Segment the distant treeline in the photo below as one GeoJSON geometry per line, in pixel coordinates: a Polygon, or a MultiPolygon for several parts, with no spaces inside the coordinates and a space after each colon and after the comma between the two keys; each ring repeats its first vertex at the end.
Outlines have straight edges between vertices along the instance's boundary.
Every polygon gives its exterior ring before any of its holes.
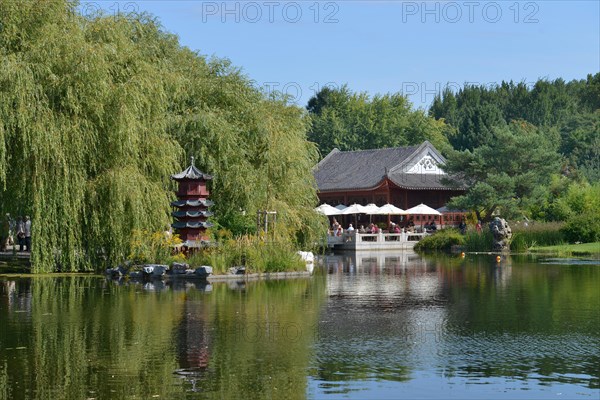
{"type": "MultiPolygon", "coordinates": [[[[467,85],[455,93],[448,88],[435,97],[428,114],[438,120],[442,119],[453,128],[453,133],[447,136],[454,149],[458,150],[473,149],[490,142],[495,127],[506,124],[514,120],[523,120],[545,130],[556,130],[560,136],[559,154],[564,157],[568,167],[575,168],[591,181],[598,181],[600,177],[599,153],[600,143],[600,73],[588,75],[586,79],[567,82],[561,79],[550,80],[538,80],[532,87],[523,83],[505,82],[493,87],[467,85]]],[[[536,145],[532,142],[530,150],[535,151],[536,145]]]]}

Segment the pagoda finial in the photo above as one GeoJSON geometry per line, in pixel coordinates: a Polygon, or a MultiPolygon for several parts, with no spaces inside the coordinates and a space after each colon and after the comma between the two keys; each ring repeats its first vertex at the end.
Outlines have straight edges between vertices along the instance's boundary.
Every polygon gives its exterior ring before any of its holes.
{"type": "Polygon", "coordinates": [[[191,166],[194,166],[194,156],[191,156],[191,166]]]}

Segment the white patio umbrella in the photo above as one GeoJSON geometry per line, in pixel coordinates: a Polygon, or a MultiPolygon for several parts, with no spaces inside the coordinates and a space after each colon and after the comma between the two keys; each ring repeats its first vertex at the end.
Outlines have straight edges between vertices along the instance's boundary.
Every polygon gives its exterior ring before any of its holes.
{"type": "Polygon", "coordinates": [[[340,204],[334,207],[337,208],[339,210],[343,210],[347,208],[348,207],[342,204],[340,204]]]}
{"type": "Polygon", "coordinates": [[[372,222],[372,215],[377,215],[379,211],[379,207],[377,206],[373,203],[368,203],[364,208],[364,213],[369,215],[369,222],[372,222]]]}
{"type": "Polygon", "coordinates": [[[315,208],[315,211],[322,214],[327,215],[325,216],[339,215],[343,212],[342,211],[326,203],[323,204],[315,208]]]}
{"type": "Polygon", "coordinates": [[[379,208],[379,211],[375,214],[378,215],[405,215],[408,213],[407,212],[389,203],[379,208]]]}
{"type": "MultiPolygon", "coordinates": [[[[441,216],[442,214],[438,211],[422,203],[419,205],[411,208],[407,210],[406,211],[407,214],[412,215],[430,215],[441,216]]],[[[423,222],[421,219],[421,226],[423,226],[423,222]]]]}
{"type": "Polygon", "coordinates": [[[442,214],[438,211],[422,203],[419,205],[411,208],[407,210],[406,209],[406,214],[415,215],[434,215],[438,216],[442,214]]]}
{"type": "Polygon", "coordinates": [[[363,206],[356,203],[344,209],[342,212],[343,215],[348,215],[355,214],[354,221],[357,226],[358,224],[357,214],[365,213],[366,208],[363,206]]]}
{"type": "Polygon", "coordinates": [[[370,215],[377,215],[379,212],[380,208],[374,204],[372,203],[365,205],[364,208],[365,209],[364,213],[370,215]]]}
{"type": "Polygon", "coordinates": [[[356,203],[344,209],[342,212],[343,215],[357,214],[362,213],[366,213],[366,208],[363,206],[356,203]]]}

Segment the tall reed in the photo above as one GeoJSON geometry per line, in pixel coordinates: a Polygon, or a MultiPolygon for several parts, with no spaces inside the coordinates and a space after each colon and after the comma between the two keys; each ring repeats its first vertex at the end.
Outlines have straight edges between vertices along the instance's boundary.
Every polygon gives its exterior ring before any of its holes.
{"type": "Polygon", "coordinates": [[[296,253],[290,244],[282,241],[266,241],[260,237],[252,235],[244,235],[233,239],[224,240],[215,247],[202,250],[189,256],[187,262],[193,267],[204,265],[211,265],[215,274],[226,274],[231,267],[242,266],[246,267],[247,273],[260,272],[305,271],[305,264],[296,253]]]}
{"type": "Polygon", "coordinates": [[[493,247],[493,235],[489,230],[484,228],[481,233],[474,230],[468,230],[464,237],[464,244],[467,251],[474,252],[487,252],[492,251],[493,247]]]}
{"type": "Polygon", "coordinates": [[[560,231],[564,224],[559,222],[534,222],[526,224],[515,224],[513,227],[513,236],[511,242],[511,251],[526,251],[537,246],[552,246],[566,243],[566,239],[564,233],[560,231]]]}

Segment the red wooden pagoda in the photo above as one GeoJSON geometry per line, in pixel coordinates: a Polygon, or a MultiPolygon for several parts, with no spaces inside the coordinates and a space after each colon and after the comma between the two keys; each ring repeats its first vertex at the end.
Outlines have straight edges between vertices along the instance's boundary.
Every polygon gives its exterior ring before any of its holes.
{"type": "Polygon", "coordinates": [[[170,177],[178,183],[178,189],[176,195],[178,200],[171,203],[174,208],[172,216],[176,219],[172,226],[183,242],[184,248],[201,248],[209,243],[208,237],[205,230],[213,225],[206,219],[213,214],[207,209],[214,204],[208,199],[209,193],[206,184],[213,176],[201,172],[194,164],[194,157],[191,157],[191,164],[188,168],[181,172],[170,177]]]}

